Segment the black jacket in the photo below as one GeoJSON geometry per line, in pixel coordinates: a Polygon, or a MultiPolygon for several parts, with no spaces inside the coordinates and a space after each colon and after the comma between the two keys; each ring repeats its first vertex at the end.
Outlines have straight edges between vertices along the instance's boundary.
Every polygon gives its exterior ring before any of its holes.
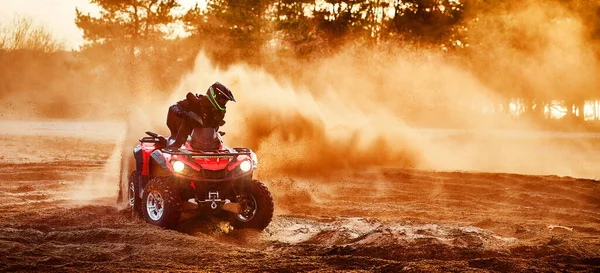
{"type": "Polygon", "coordinates": [[[216,128],[224,125],[225,123],[224,118],[226,111],[222,110],[215,109],[211,103],[206,96],[202,95],[194,95],[191,93],[186,94],[186,99],[179,101],[175,104],[170,107],[170,111],[171,111],[177,116],[181,118],[185,118],[186,113],[190,111],[195,113],[201,117],[203,121],[203,128],[216,128]]]}

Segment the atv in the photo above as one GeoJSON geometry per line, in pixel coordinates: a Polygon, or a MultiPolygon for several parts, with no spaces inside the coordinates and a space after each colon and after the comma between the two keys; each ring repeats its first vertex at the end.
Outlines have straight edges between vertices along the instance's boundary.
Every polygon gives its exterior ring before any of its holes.
{"type": "Polygon", "coordinates": [[[223,145],[222,132],[218,131],[219,148],[215,150],[195,150],[191,136],[181,148],[167,148],[168,138],[147,130],[147,136],[140,138],[139,143],[134,149],[136,168],[129,177],[128,192],[129,204],[134,215],[141,215],[148,223],[167,228],[176,228],[183,211],[195,211],[201,213],[209,213],[230,222],[231,226],[237,229],[248,228],[262,230],[268,226],[273,216],[274,205],[272,197],[267,187],[258,180],[253,179],[253,173],[257,167],[257,156],[250,148],[230,148],[223,145]]]}

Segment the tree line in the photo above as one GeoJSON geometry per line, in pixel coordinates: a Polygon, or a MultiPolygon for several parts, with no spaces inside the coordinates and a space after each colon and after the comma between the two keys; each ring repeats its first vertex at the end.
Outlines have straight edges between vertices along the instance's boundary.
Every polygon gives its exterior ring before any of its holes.
{"type": "Polygon", "coordinates": [[[241,60],[259,62],[262,48],[269,45],[302,56],[334,50],[348,40],[359,41],[369,44],[391,41],[396,41],[451,48],[461,44],[455,43],[461,38],[459,30],[470,6],[478,4],[463,1],[449,0],[410,0],[400,1],[378,0],[326,0],[316,1],[302,0],[298,1],[284,0],[208,0],[206,7],[196,6],[184,12],[176,0],[90,0],[101,8],[100,17],[77,11],[77,24],[84,32],[84,36],[92,45],[103,44],[111,44],[128,45],[130,55],[134,53],[133,47],[143,49],[157,40],[161,40],[173,35],[174,27],[178,26],[191,34],[190,39],[195,39],[203,45],[219,44],[212,49],[226,48],[225,52],[213,52],[223,64],[241,60]]]}
{"type": "MultiPolygon", "coordinates": [[[[571,105],[582,107],[584,99],[598,99],[597,85],[586,82],[565,84],[559,88],[572,88],[569,92],[556,91],[548,92],[543,84],[531,84],[527,75],[510,64],[503,64],[491,58],[488,66],[485,56],[495,53],[497,43],[510,47],[517,59],[536,51],[536,43],[550,38],[532,36],[529,25],[501,25],[509,33],[497,39],[484,39],[487,29],[498,21],[498,16],[486,21],[480,19],[499,10],[509,13],[527,1],[475,0],[288,0],[206,0],[206,5],[183,8],[177,0],[89,0],[100,8],[98,13],[89,13],[77,10],[75,22],[82,31],[87,42],[77,54],[76,62],[67,62],[68,69],[90,74],[92,70],[110,71],[112,81],[118,87],[127,86],[130,92],[146,90],[149,86],[140,86],[141,79],[153,81],[148,85],[157,90],[170,90],[177,81],[177,77],[190,68],[198,51],[203,50],[216,65],[223,66],[241,62],[266,68],[273,67],[282,68],[272,57],[309,61],[332,55],[348,44],[371,48],[423,48],[442,53],[459,60],[460,65],[470,68],[482,81],[487,83],[508,101],[515,97],[523,98],[530,109],[535,101],[565,100],[571,105]],[[514,78],[523,82],[516,86],[514,78]]],[[[600,4],[596,1],[548,0],[547,3],[560,6],[586,23],[582,34],[586,40],[595,41],[600,37],[600,4]]],[[[544,20],[553,22],[566,16],[561,13],[551,13],[544,20]]],[[[599,51],[595,45],[591,50],[593,58],[597,60],[599,51]]],[[[45,51],[55,52],[61,48],[51,48],[45,51]]]]}

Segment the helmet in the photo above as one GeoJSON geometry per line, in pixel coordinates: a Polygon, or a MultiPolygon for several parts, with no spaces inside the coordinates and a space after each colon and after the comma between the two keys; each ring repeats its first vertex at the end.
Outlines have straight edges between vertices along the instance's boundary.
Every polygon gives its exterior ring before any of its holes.
{"type": "Polygon", "coordinates": [[[207,91],[207,97],[215,109],[223,111],[225,110],[225,106],[228,101],[236,101],[231,91],[225,86],[218,82],[216,82],[210,86],[207,91]]]}

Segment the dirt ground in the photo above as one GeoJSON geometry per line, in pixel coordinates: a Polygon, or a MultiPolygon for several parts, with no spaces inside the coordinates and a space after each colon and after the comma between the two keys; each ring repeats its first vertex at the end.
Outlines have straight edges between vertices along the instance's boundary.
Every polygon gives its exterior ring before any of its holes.
{"type": "Polygon", "coordinates": [[[115,176],[109,171],[116,161],[114,157],[115,139],[98,133],[87,133],[84,125],[38,125],[19,132],[4,122],[0,148],[0,271],[82,272],[87,271],[122,272],[145,271],[253,271],[292,272],[304,271],[433,272],[467,271],[472,272],[600,272],[600,183],[596,180],[554,176],[539,176],[501,173],[445,172],[389,168],[305,178],[288,176],[264,180],[275,197],[276,215],[266,231],[229,230],[226,223],[200,216],[187,216],[176,230],[165,230],[131,218],[127,208],[116,205],[115,176]]]}

